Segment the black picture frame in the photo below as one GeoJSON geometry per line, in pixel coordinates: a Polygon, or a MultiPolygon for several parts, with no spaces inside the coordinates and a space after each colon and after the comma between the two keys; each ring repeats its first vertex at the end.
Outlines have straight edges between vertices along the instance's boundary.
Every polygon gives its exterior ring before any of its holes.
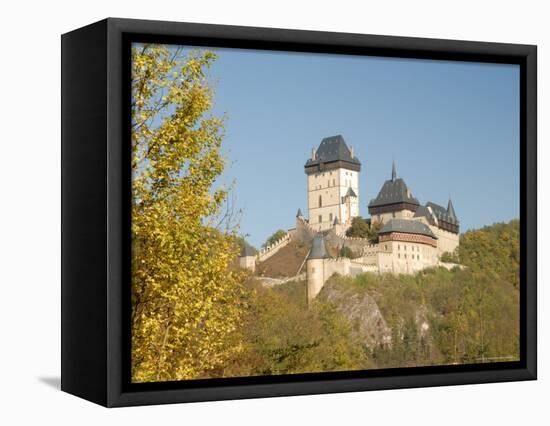
{"type": "Polygon", "coordinates": [[[537,378],[537,142],[537,48],[531,45],[509,44],[244,27],[110,18],[62,35],[62,335],[61,390],[108,407],[215,400],[358,391],[527,380],[537,378]],[[132,384],[129,380],[129,319],[130,252],[129,87],[130,69],[129,46],[132,41],[289,51],[520,64],[520,244],[520,361],[494,363],[261,377],[199,380],[180,382],[132,384]]]}

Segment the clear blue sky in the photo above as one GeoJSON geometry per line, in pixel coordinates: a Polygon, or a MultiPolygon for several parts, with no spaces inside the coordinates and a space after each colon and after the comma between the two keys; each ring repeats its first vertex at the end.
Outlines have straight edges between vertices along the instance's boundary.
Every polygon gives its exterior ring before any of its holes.
{"type": "Polygon", "coordinates": [[[243,209],[241,231],[257,247],[275,230],[293,228],[297,209],[307,212],[304,166],[312,147],[317,147],[323,137],[342,134],[349,146],[353,145],[362,165],[360,177],[360,215],[368,217],[367,205],[391,174],[391,161],[395,159],[398,176],[402,177],[422,204],[431,201],[446,206],[450,194],[461,225],[461,231],[519,217],[519,66],[510,65],[297,53],[228,49],[216,49],[219,57],[209,74],[216,91],[214,114],[228,113],[224,151],[232,161],[221,181],[236,180],[235,194],[237,206],[243,209]]]}

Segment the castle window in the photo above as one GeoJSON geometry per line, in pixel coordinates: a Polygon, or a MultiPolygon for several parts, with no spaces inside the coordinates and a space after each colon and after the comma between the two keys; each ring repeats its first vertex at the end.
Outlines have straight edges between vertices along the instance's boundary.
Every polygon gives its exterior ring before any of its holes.
{"type": "Polygon", "coordinates": [[[322,215],[319,215],[318,218],[318,222],[321,223],[322,223],[322,215]]]}
{"type": "Polygon", "coordinates": [[[333,215],[331,212],[329,215],[329,221],[332,222],[333,220],[333,215]]]}
{"type": "Polygon", "coordinates": [[[398,243],[398,250],[400,250],[400,245],[398,243]]]}
{"type": "Polygon", "coordinates": [[[406,247],[408,246],[404,245],[404,249],[406,252],[406,247]]]}
{"type": "Polygon", "coordinates": [[[330,187],[330,178],[327,182],[327,186],[330,187]]]}
{"type": "Polygon", "coordinates": [[[398,258],[400,258],[400,253],[398,253],[398,258]]]}
{"type": "Polygon", "coordinates": [[[405,260],[407,257],[407,255],[405,253],[404,256],[405,260]]]}
{"type": "Polygon", "coordinates": [[[312,273],[315,273],[315,269],[316,268],[312,267],[312,273]]]}
{"type": "Polygon", "coordinates": [[[418,254],[417,256],[417,260],[421,259],[420,258],[418,254]]]}
{"type": "Polygon", "coordinates": [[[322,197],[323,196],[319,195],[319,207],[322,207],[322,197]]]}
{"type": "Polygon", "coordinates": [[[333,177],[333,186],[335,186],[335,180],[333,177]]]}
{"type": "Polygon", "coordinates": [[[392,212],[392,217],[395,218],[395,212],[392,212]]]}

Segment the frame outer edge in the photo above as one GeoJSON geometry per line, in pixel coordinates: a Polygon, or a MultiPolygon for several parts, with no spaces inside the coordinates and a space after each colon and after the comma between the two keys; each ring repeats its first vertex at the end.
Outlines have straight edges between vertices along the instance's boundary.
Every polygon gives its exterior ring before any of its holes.
{"type": "Polygon", "coordinates": [[[536,71],[536,46],[524,45],[352,34],[199,24],[107,18],[107,58],[108,114],[107,125],[107,250],[108,254],[107,303],[107,406],[114,407],[154,404],[298,395],[482,383],[536,379],[536,268],[536,214],[536,172],[528,173],[529,219],[535,219],[528,227],[529,259],[526,264],[530,286],[528,296],[527,368],[403,375],[380,377],[296,382],[172,389],[125,392],[122,380],[123,361],[122,356],[122,306],[123,299],[122,286],[124,260],[122,256],[123,226],[124,217],[121,208],[123,204],[121,163],[123,157],[122,84],[122,42],[124,33],[138,33],[184,37],[204,37],[258,41],[276,46],[280,43],[317,44],[337,49],[341,46],[373,47],[394,52],[410,51],[416,57],[427,56],[446,51],[453,55],[465,54],[499,56],[526,60],[528,73],[527,120],[528,165],[536,171],[536,115],[536,71]]]}
{"type": "Polygon", "coordinates": [[[530,46],[525,60],[526,66],[526,133],[527,152],[526,159],[526,186],[525,190],[527,197],[527,207],[526,222],[527,236],[526,252],[527,308],[527,370],[533,379],[537,379],[537,274],[537,257],[538,253],[537,240],[537,125],[537,46],[530,46]]]}

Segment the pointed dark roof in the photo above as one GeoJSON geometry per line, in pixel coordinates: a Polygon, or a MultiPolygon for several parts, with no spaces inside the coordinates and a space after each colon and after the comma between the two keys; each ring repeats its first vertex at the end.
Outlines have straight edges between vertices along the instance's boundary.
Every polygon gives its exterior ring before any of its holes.
{"type": "Polygon", "coordinates": [[[310,159],[306,162],[305,167],[313,166],[322,163],[329,163],[339,161],[341,161],[360,166],[360,162],[355,155],[353,156],[344,139],[340,134],[322,139],[321,143],[316,151],[316,155],[314,160],[310,159]]]}
{"type": "Polygon", "coordinates": [[[437,239],[435,235],[428,226],[423,223],[419,221],[403,219],[391,219],[385,223],[383,227],[379,232],[379,234],[384,234],[394,232],[398,232],[425,235],[437,239]]]}
{"type": "Polygon", "coordinates": [[[356,194],[350,186],[347,191],[346,196],[355,197],[357,198],[357,195],[356,194]]]}
{"type": "Polygon", "coordinates": [[[431,208],[435,216],[438,220],[447,222],[454,225],[458,225],[459,223],[453,207],[451,202],[452,215],[449,214],[447,210],[442,206],[432,202],[427,202],[426,206],[431,208]]]}
{"type": "Polygon", "coordinates": [[[392,161],[392,181],[396,181],[395,180],[397,176],[396,175],[396,170],[395,161],[392,161]]]}
{"type": "Polygon", "coordinates": [[[371,200],[368,207],[377,207],[392,204],[403,203],[407,203],[415,205],[420,205],[419,201],[414,197],[413,197],[411,192],[402,178],[398,178],[385,181],[376,198],[371,200]]]}
{"type": "Polygon", "coordinates": [[[335,225],[339,224],[339,221],[338,216],[336,216],[333,223],[335,225]]]}
{"type": "Polygon", "coordinates": [[[458,222],[458,220],[456,214],[454,210],[454,207],[452,203],[451,198],[449,198],[447,210],[447,213],[449,217],[450,218],[456,222],[458,222]]]}
{"type": "Polygon", "coordinates": [[[303,215],[300,208],[299,208],[297,212],[296,217],[303,217],[303,215]]]}
{"type": "Polygon", "coordinates": [[[417,209],[414,215],[414,217],[425,217],[427,220],[431,225],[435,225],[436,224],[433,216],[426,206],[420,205],[417,209]]]}
{"type": "Polygon", "coordinates": [[[310,252],[307,259],[325,259],[330,258],[325,245],[324,236],[321,234],[316,234],[313,240],[310,252]]]}
{"type": "Polygon", "coordinates": [[[245,242],[241,250],[240,257],[243,257],[256,256],[256,254],[254,248],[247,243],[245,242]]]}

